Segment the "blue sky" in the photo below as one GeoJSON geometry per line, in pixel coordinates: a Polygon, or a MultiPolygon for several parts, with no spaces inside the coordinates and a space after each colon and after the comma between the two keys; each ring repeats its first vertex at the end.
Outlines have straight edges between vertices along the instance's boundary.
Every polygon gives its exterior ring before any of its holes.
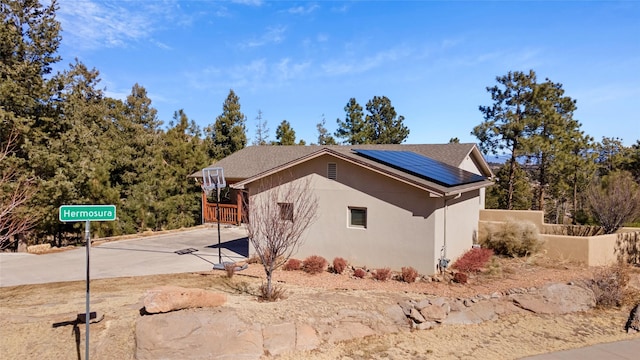
{"type": "Polygon", "coordinates": [[[202,127],[214,122],[231,88],[236,92],[247,120],[247,136],[255,137],[257,111],[261,110],[270,130],[269,140],[275,140],[275,129],[282,120],[289,120],[298,138],[310,143],[317,142],[316,124],[324,118],[331,133],[336,129],[336,118],[344,118],[344,107],[352,96],[363,106],[374,96],[387,96],[411,132],[406,143],[443,143],[456,136],[463,142],[477,142],[469,132],[484,119],[477,106],[492,104],[486,87],[496,85],[495,78],[511,71],[536,71],[540,82],[546,78],[563,84],[566,94],[579,102],[575,115],[585,132],[599,141],[603,136],[622,138],[626,146],[635,143],[640,137],[640,2],[632,1],[321,1],[273,1],[251,0],[226,1],[122,0],[114,1],[60,0],[58,15],[63,27],[61,53],[64,67],[76,58],[99,71],[108,96],[124,99],[136,82],[146,88],[160,119],[168,123],[179,108],[202,127]]]}

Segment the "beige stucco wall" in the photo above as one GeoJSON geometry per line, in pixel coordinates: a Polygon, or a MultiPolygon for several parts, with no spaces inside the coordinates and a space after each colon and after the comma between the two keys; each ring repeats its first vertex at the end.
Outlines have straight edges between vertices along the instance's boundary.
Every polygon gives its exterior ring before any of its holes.
{"type": "MultiPolygon", "coordinates": [[[[600,266],[613,264],[618,261],[619,256],[627,257],[628,255],[620,254],[621,250],[619,245],[618,234],[601,235],[593,236],[584,236],[550,235],[544,234],[545,228],[553,226],[543,222],[543,214],[541,211],[497,210],[480,210],[480,222],[493,223],[506,221],[510,219],[516,221],[530,221],[534,223],[541,233],[540,237],[545,242],[543,250],[549,258],[561,261],[567,260],[579,262],[591,266],[600,266]]],[[[640,231],[637,229],[623,228],[620,232],[629,232],[640,231]]],[[[640,245],[635,245],[636,248],[640,248],[640,245]]]]}
{"type": "MultiPolygon", "coordinates": [[[[444,218],[443,199],[432,197],[425,191],[326,154],[285,171],[295,178],[312,177],[313,188],[319,202],[317,221],[307,231],[304,243],[293,257],[301,259],[311,255],[320,255],[331,261],[336,257],[343,257],[353,265],[374,268],[389,267],[396,271],[407,266],[415,267],[421,274],[433,274],[436,270],[436,265],[444,239],[444,218]],[[349,207],[367,208],[367,228],[354,228],[349,226],[349,207]],[[337,180],[330,180],[326,176],[328,162],[337,163],[337,180]]],[[[447,218],[447,257],[454,259],[471,247],[473,235],[478,223],[478,190],[457,199],[448,201],[447,218]]],[[[263,196],[252,192],[251,183],[249,189],[252,198],[250,202],[257,201],[254,196],[263,196]]]]}

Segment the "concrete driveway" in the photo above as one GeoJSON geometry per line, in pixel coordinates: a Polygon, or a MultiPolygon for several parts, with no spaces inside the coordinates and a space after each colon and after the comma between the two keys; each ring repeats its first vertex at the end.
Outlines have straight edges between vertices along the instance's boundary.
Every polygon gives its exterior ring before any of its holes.
{"type": "MultiPolygon", "coordinates": [[[[206,271],[211,270],[218,261],[218,242],[217,227],[213,226],[165,234],[111,242],[95,245],[90,250],[90,279],[206,271]],[[175,251],[191,248],[199,250],[190,254],[178,255],[175,251]]],[[[75,249],[57,253],[39,255],[20,253],[0,253],[0,286],[8,286],[82,280],[86,280],[86,248],[80,247],[75,249]]],[[[242,227],[228,226],[221,226],[221,253],[223,262],[245,259],[248,255],[248,242],[245,231],[242,227]]]]}

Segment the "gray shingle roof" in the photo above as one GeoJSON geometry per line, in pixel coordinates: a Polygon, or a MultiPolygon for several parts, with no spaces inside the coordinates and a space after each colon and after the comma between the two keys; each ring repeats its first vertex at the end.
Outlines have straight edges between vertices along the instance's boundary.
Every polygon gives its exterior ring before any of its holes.
{"type": "MultiPolygon", "coordinates": [[[[404,150],[417,153],[453,166],[459,167],[466,157],[473,151],[475,144],[386,144],[384,145],[337,145],[319,146],[315,145],[307,146],[249,146],[228,156],[213,164],[211,166],[222,167],[226,178],[231,182],[245,179],[311,154],[325,148],[342,153],[350,153],[350,149],[404,150]]],[[[201,177],[201,171],[194,172],[190,177],[201,177]]]]}

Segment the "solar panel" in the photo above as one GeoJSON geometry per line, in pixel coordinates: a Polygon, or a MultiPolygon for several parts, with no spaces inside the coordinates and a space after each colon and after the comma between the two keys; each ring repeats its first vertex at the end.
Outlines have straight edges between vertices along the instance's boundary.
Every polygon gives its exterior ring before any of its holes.
{"type": "Polygon", "coordinates": [[[445,186],[450,187],[477,182],[485,180],[485,177],[472,173],[410,151],[373,150],[353,149],[357,154],[399,170],[445,186]]]}

